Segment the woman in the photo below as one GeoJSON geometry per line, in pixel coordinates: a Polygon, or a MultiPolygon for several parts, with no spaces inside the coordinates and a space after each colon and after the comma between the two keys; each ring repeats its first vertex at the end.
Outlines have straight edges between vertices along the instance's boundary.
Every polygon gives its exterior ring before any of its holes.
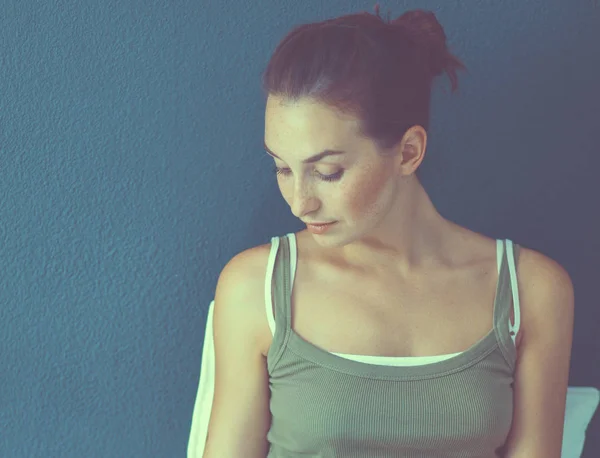
{"type": "Polygon", "coordinates": [[[494,240],[453,223],[438,213],[420,182],[417,172],[426,152],[431,87],[434,77],[447,72],[455,91],[461,62],[449,52],[442,27],[431,12],[409,11],[389,23],[381,19],[376,6],[376,15],[355,14],[297,27],[279,44],[263,76],[266,95],[265,146],[275,163],[279,190],[292,211],[308,228],[238,254],[223,269],[217,285],[214,308],[215,381],[204,457],[442,457],[560,457],[573,324],[573,290],[567,271],[550,258],[506,240],[494,240]]]}

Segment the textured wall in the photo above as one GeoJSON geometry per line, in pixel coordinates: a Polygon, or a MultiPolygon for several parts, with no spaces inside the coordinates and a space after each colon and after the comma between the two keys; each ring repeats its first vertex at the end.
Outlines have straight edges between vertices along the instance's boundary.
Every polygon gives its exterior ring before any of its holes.
{"type": "MultiPolygon", "coordinates": [[[[362,10],[374,11],[375,0],[314,2],[278,1],[58,1],[0,1],[0,334],[0,457],[20,458],[55,457],[184,457],[198,379],[206,314],[221,268],[237,252],[301,227],[278,193],[270,161],[263,152],[264,107],[260,90],[260,75],[274,46],[293,25],[362,10]]],[[[600,316],[597,285],[600,274],[598,144],[600,93],[600,10],[595,1],[394,1],[381,2],[382,16],[418,7],[435,11],[454,51],[470,69],[461,75],[459,94],[448,94],[449,81],[437,82],[427,156],[423,165],[423,182],[440,212],[454,221],[495,238],[507,238],[547,254],[567,268],[575,284],[577,308],[570,385],[600,386],[600,368],[591,361],[600,353],[597,326],[600,316]]]]}

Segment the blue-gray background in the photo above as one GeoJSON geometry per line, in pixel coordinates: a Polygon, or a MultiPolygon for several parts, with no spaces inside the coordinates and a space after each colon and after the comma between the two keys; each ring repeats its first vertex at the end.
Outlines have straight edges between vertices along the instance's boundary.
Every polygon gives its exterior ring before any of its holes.
{"type": "MultiPolygon", "coordinates": [[[[295,1],[27,1],[0,1],[0,398],[0,458],[75,457],[184,457],[198,381],[206,315],[220,270],[234,254],[301,227],[279,194],[269,158],[263,153],[264,109],[259,77],[279,40],[295,25],[364,10],[374,12],[375,0],[295,1]]],[[[422,181],[439,211],[451,220],[494,238],[507,238],[551,256],[569,271],[575,286],[576,311],[570,386],[600,386],[598,282],[600,278],[600,201],[598,132],[600,125],[600,8],[594,0],[389,1],[381,2],[381,15],[396,17],[407,9],[422,8],[434,11],[447,32],[450,49],[466,63],[470,73],[460,73],[460,92],[450,95],[448,79],[436,81],[427,154],[422,167],[422,181]]],[[[597,456],[599,422],[597,414],[589,430],[585,457],[597,456]]]]}

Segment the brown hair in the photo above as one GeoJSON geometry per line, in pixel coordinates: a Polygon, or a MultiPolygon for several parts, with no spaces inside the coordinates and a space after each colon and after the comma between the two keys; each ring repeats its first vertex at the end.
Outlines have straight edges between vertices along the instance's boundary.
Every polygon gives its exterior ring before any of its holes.
{"type": "Polygon", "coordinates": [[[446,71],[450,79],[453,93],[457,88],[457,69],[467,70],[462,62],[448,51],[445,32],[433,13],[422,10],[407,11],[395,20],[385,22],[379,15],[379,4],[375,4],[375,15],[364,12],[297,26],[277,46],[263,74],[262,86],[265,97],[269,95],[281,96],[292,103],[302,98],[309,98],[326,104],[336,110],[353,115],[359,119],[359,135],[372,139],[382,154],[397,144],[411,126],[420,125],[427,131],[429,127],[429,112],[432,80],[446,71]]]}

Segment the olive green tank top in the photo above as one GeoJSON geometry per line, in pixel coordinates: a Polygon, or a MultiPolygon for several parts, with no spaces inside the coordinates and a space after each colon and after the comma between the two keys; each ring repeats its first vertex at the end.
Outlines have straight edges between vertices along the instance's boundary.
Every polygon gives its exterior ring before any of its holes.
{"type": "MultiPolygon", "coordinates": [[[[493,307],[493,327],[489,333],[464,352],[428,358],[430,362],[403,364],[401,360],[428,360],[424,358],[353,357],[328,352],[303,339],[291,327],[291,291],[294,275],[291,260],[296,254],[290,251],[290,239],[295,250],[295,234],[272,238],[272,257],[267,274],[271,287],[274,315],[274,336],[267,358],[269,376],[271,423],[267,436],[270,446],[268,458],[317,457],[321,458],[458,457],[500,457],[511,426],[513,410],[513,385],[516,360],[515,333],[510,322],[510,312],[514,302],[519,303],[515,261],[520,247],[509,240],[497,240],[499,275],[493,307]]],[[[518,328],[518,310],[515,310],[515,321],[518,328]]]]}

